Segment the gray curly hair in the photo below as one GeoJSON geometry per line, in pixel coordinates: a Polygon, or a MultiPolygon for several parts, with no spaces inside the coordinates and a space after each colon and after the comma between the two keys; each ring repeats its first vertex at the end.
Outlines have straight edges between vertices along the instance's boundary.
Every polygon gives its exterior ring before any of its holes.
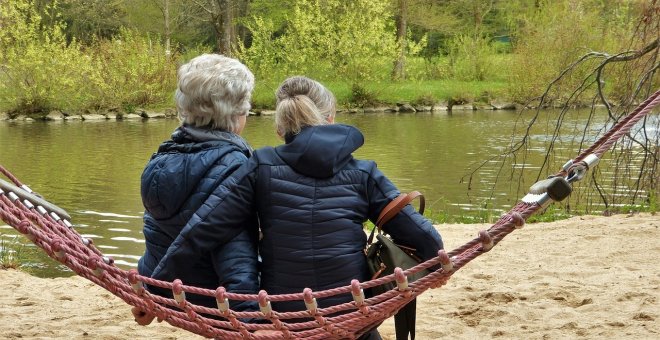
{"type": "Polygon", "coordinates": [[[250,107],[251,94],[254,87],[254,76],[247,67],[237,60],[217,54],[201,54],[180,67],[178,71],[178,87],[175,93],[175,100],[179,118],[183,123],[188,125],[235,132],[238,127],[238,117],[248,114],[250,107]]]}

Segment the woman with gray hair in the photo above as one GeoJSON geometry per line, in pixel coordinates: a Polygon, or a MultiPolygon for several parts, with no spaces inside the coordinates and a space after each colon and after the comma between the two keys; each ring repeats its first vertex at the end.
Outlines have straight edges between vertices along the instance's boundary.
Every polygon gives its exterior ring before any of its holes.
{"type": "MultiPolygon", "coordinates": [[[[371,280],[364,251],[367,240],[362,224],[367,220],[376,221],[383,208],[399,195],[399,190],[378,169],[375,162],[355,159],[351,154],[364,143],[364,137],[357,128],[335,123],[335,99],[331,92],[316,81],[303,77],[293,77],[284,81],[276,92],[277,104],[275,119],[278,133],[285,141],[284,145],[256,150],[252,158],[238,170],[226,184],[220,186],[186,226],[172,245],[154,273],[154,278],[170,280],[185,272],[189,261],[198,258],[205,252],[227,241],[221,231],[228,228],[239,229],[251,226],[248,222],[254,210],[258,212],[262,236],[258,249],[262,258],[261,287],[270,294],[301,293],[305,287],[318,291],[349,285],[352,279],[363,281],[371,280]]],[[[397,243],[414,249],[418,257],[424,260],[434,257],[443,246],[440,236],[430,221],[418,213],[409,205],[382,227],[397,243]]],[[[303,301],[272,302],[275,311],[305,311],[303,301]]],[[[320,308],[352,301],[351,294],[345,294],[317,300],[320,308]]],[[[366,333],[363,338],[379,339],[378,331],[366,333]]]]}
{"type": "MultiPolygon", "coordinates": [[[[137,264],[140,275],[150,276],[166,252],[171,243],[177,238],[181,230],[221,182],[247,161],[252,149],[240,135],[246,123],[255,78],[247,67],[234,59],[214,54],[203,54],[181,66],[178,71],[178,87],[175,94],[176,105],[181,124],[173,133],[170,139],[161,144],[144,169],[141,179],[141,195],[145,209],[143,231],[147,248],[137,264]]],[[[215,290],[220,284],[233,293],[256,293],[258,289],[258,278],[256,245],[257,239],[255,214],[249,213],[244,223],[254,226],[235,231],[230,229],[220,232],[228,237],[225,242],[203,252],[197,259],[188,261],[185,270],[178,271],[178,278],[188,285],[215,290]]],[[[217,306],[214,298],[192,294],[187,297],[193,303],[209,307],[217,306]]],[[[139,324],[149,324],[154,317],[134,308],[133,313],[139,324]]],[[[244,302],[233,305],[233,309],[242,310],[257,308],[252,304],[244,302]]],[[[171,291],[148,286],[152,293],[171,297],[171,291]]]]}

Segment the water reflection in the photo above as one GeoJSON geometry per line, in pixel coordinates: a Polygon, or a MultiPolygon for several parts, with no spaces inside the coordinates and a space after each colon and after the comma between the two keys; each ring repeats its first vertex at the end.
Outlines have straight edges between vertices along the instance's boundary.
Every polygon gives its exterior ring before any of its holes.
{"type": "MultiPolygon", "coordinates": [[[[486,112],[472,111],[454,114],[372,114],[338,115],[337,121],[357,126],[365,135],[365,145],[356,152],[355,157],[376,160],[380,169],[403,191],[420,190],[426,195],[428,209],[458,215],[490,208],[496,212],[508,210],[519,198],[511,192],[527,187],[538,177],[548,145],[553,140],[553,171],[595,139],[603,130],[602,126],[588,127],[593,133],[585,141],[580,133],[559,131],[557,137],[553,136],[552,112],[546,112],[549,124],[531,132],[526,156],[512,160],[502,168],[500,154],[511,144],[513,126],[523,127],[531,117],[512,112],[492,111],[486,112]],[[509,177],[505,174],[524,168],[523,178],[509,177]],[[481,170],[471,173],[479,164],[486,164],[481,170]]],[[[120,266],[134,267],[144,247],[141,221],[143,210],[139,192],[140,176],[144,166],[159,144],[167,138],[178,124],[176,120],[68,122],[0,122],[0,163],[40,194],[68,211],[79,232],[90,239],[120,266]]],[[[250,117],[244,135],[254,148],[282,143],[275,134],[273,117],[250,117]]],[[[27,267],[39,275],[48,276],[67,275],[66,268],[49,259],[29,243],[25,249],[34,260],[27,267]]],[[[582,131],[586,126],[586,120],[574,115],[563,119],[570,120],[571,131],[582,131]]],[[[601,183],[606,188],[611,188],[618,195],[630,195],[629,187],[620,183],[601,183]]],[[[3,238],[12,238],[16,233],[9,226],[0,226],[3,238]]],[[[616,165],[600,165],[599,171],[606,176],[615,171],[616,165]]],[[[585,204],[587,198],[578,198],[572,204],[585,204]]],[[[635,162],[631,162],[634,173],[635,162]]]]}

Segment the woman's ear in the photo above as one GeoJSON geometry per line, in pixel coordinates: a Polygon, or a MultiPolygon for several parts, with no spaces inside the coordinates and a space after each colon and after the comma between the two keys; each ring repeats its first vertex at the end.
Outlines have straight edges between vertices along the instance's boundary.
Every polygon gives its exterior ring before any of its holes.
{"type": "Polygon", "coordinates": [[[329,116],[328,116],[327,120],[328,124],[334,124],[335,122],[335,115],[333,114],[329,116]]]}

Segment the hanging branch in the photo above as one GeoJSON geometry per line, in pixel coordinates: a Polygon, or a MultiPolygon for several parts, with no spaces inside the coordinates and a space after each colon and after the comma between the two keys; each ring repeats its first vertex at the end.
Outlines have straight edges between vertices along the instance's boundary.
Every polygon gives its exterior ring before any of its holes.
{"type": "MultiPolygon", "coordinates": [[[[591,101],[591,108],[584,127],[581,132],[578,151],[582,151],[590,138],[603,133],[609,125],[619,121],[637,98],[654,92],[654,77],[660,67],[658,60],[660,53],[660,39],[655,34],[655,39],[645,44],[640,49],[632,49],[612,55],[607,53],[594,51],[588,52],[566,67],[547,86],[542,94],[528,103],[537,102],[534,114],[524,128],[522,136],[516,134],[518,122],[514,128],[509,148],[501,154],[491,157],[475,167],[472,171],[460,180],[468,182],[468,187],[472,188],[472,180],[477,174],[495,159],[499,160],[499,165],[492,191],[506,169],[506,164],[513,164],[522,155],[523,162],[520,168],[511,170],[509,180],[519,179],[516,193],[520,194],[523,184],[523,178],[532,130],[537,125],[544,108],[549,106],[552,91],[566,78],[585,66],[597,62],[564,101],[554,123],[554,127],[541,165],[536,176],[536,180],[548,175],[554,156],[555,145],[562,134],[562,129],[567,115],[572,106],[578,106],[578,99],[595,86],[595,93],[591,101]],[[631,71],[626,73],[630,80],[635,73],[639,74],[637,81],[631,81],[631,89],[625,100],[620,101],[621,112],[616,113],[604,90],[605,78],[610,66],[623,63],[625,69],[631,64],[631,71]],[[607,114],[607,121],[595,131],[597,104],[602,104],[607,114]]],[[[654,178],[658,168],[658,143],[653,144],[647,126],[649,119],[643,119],[640,139],[630,132],[627,136],[629,150],[633,145],[641,148],[643,155],[636,175],[631,173],[630,163],[625,152],[613,153],[617,163],[625,164],[624,176],[635,181],[630,190],[634,192],[631,198],[633,204],[644,189],[654,190],[658,180],[654,178]]],[[[608,197],[605,187],[599,183],[599,177],[594,173],[591,181],[606,209],[610,209],[613,203],[608,197]]],[[[641,20],[635,32],[646,32],[646,28],[641,24],[652,25],[656,22],[649,20],[641,20]]],[[[615,169],[612,180],[616,181],[622,169],[615,169]]],[[[657,9],[654,1],[650,13],[657,9]]],[[[517,119],[522,122],[523,111],[517,119]]]]}

